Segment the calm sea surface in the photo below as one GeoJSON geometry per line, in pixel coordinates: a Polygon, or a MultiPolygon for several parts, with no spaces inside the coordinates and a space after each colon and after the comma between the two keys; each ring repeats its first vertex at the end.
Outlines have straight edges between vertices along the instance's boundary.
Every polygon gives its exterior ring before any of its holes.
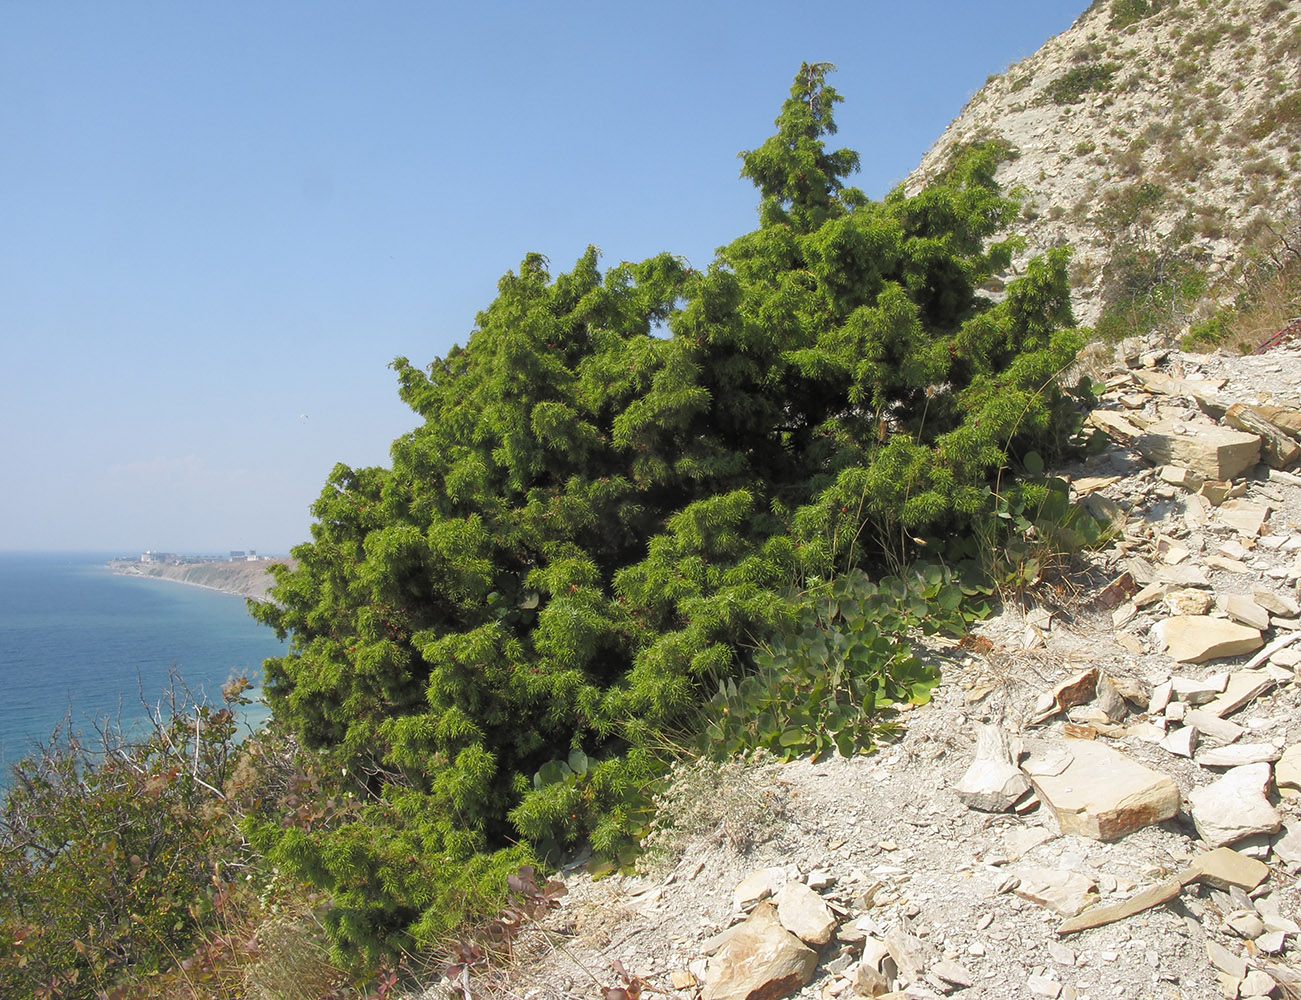
{"type": "MultiPolygon", "coordinates": [[[[219,703],[221,685],[234,673],[248,673],[255,681],[264,657],[282,655],[285,648],[271,630],[252,621],[243,598],[174,582],[114,575],[104,564],[117,553],[0,553],[0,786],[8,784],[8,765],[22,757],[32,739],[47,739],[64,718],[89,737],[95,721],[110,717],[128,726],[145,718],[144,702],[153,707],[168,688],[170,671],[175,670],[192,692],[219,703]]],[[[265,709],[256,704],[246,719],[252,725],[266,717],[265,709]]]]}

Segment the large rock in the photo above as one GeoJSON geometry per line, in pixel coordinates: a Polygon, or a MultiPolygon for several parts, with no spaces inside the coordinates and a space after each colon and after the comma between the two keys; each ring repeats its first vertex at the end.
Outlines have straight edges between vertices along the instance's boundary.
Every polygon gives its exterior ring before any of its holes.
{"type": "Polygon", "coordinates": [[[786,883],[775,897],[778,918],[783,927],[811,946],[820,947],[828,943],[837,925],[837,920],[821,896],[803,883],[792,881],[786,883]]]}
{"type": "Polygon", "coordinates": [[[1075,739],[1067,743],[1072,759],[1058,774],[1032,774],[1031,779],[1039,797],[1053,809],[1063,833],[1079,835],[1107,841],[1118,839],[1140,828],[1173,817],[1181,804],[1179,788],[1169,777],[1142,765],[1100,743],[1075,739]]]}
{"type": "Polygon", "coordinates": [[[817,953],[782,926],[773,907],[765,902],[758,905],[748,919],[728,930],[725,941],[708,963],[702,1000],[780,1000],[811,982],[818,959],[817,953]]]}
{"type": "Polygon", "coordinates": [[[1174,699],[1189,706],[1203,705],[1213,700],[1225,691],[1228,683],[1228,675],[1223,673],[1200,679],[1175,675],[1170,678],[1174,699]]]}
{"type": "Polygon", "coordinates": [[[1261,412],[1246,404],[1234,403],[1227,408],[1224,419],[1227,424],[1241,431],[1257,435],[1262,441],[1262,458],[1272,469],[1287,469],[1294,465],[1301,456],[1301,449],[1290,435],[1273,424],[1261,412]]]}
{"type": "Polygon", "coordinates": [[[904,983],[912,983],[920,979],[927,967],[938,958],[935,948],[925,940],[913,934],[904,926],[895,925],[887,933],[884,940],[890,956],[897,966],[899,979],[904,983]]]}
{"type": "Polygon", "coordinates": [[[1236,743],[1229,746],[1213,748],[1197,754],[1195,762],[1204,767],[1235,767],[1264,762],[1273,762],[1280,758],[1282,751],[1272,744],[1264,743],[1236,743]]]}
{"type": "Polygon", "coordinates": [[[1175,660],[1181,662],[1200,663],[1210,659],[1233,656],[1254,651],[1263,645],[1261,631],[1226,620],[1202,615],[1185,615],[1172,617],[1156,624],[1154,630],[1161,644],[1175,660]]]}
{"type": "Polygon", "coordinates": [[[1172,587],[1185,588],[1211,588],[1211,581],[1202,567],[1188,563],[1183,563],[1175,566],[1162,566],[1154,572],[1154,579],[1158,582],[1172,587]]]}
{"type": "Polygon", "coordinates": [[[1193,820],[1200,836],[1212,848],[1227,846],[1252,835],[1262,833],[1272,834],[1280,829],[1281,817],[1266,798],[1271,778],[1271,768],[1267,762],[1233,768],[1213,784],[1194,789],[1187,795],[1193,820]]]}
{"type": "Polygon", "coordinates": [[[861,996],[878,997],[889,993],[898,976],[898,969],[885,942],[873,937],[866,937],[863,946],[863,953],[853,974],[853,985],[856,993],[861,996]]]}
{"type": "Polygon", "coordinates": [[[1134,448],[1155,465],[1171,464],[1180,465],[1210,480],[1230,481],[1255,466],[1261,458],[1261,441],[1258,435],[1227,428],[1205,421],[1162,420],[1151,425],[1134,441],[1134,448]]]}
{"type": "Polygon", "coordinates": [[[1030,784],[1015,764],[1007,735],[997,725],[983,725],[978,728],[975,758],[955,789],[960,798],[971,807],[990,812],[1001,812],[1009,808],[1030,788],[1030,784]]]}
{"type": "Polygon", "coordinates": [[[1268,611],[1257,603],[1252,598],[1242,594],[1233,594],[1223,597],[1223,608],[1230,618],[1248,627],[1264,630],[1270,628],[1270,617],[1268,611]]]}
{"type": "Polygon", "coordinates": [[[1142,432],[1140,428],[1117,412],[1101,409],[1096,409],[1090,412],[1087,421],[1090,425],[1104,432],[1111,439],[1123,444],[1129,444],[1139,437],[1142,432]]]}
{"type": "Polygon", "coordinates": [[[1287,618],[1294,618],[1301,614],[1301,607],[1292,597],[1278,593],[1266,587],[1260,586],[1254,586],[1252,592],[1255,602],[1272,614],[1287,618]]]}
{"type": "Polygon", "coordinates": [[[1218,518],[1219,522],[1230,527],[1249,538],[1253,538],[1258,535],[1269,513],[1268,507],[1241,499],[1231,499],[1220,507],[1218,518]]]}

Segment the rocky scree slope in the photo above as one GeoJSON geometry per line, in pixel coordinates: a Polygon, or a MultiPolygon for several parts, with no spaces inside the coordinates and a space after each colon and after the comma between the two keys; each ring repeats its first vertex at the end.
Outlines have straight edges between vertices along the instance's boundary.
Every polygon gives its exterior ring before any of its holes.
{"type": "MultiPolygon", "coordinates": [[[[956,146],[984,139],[1001,139],[1014,154],[996,173],[1001,185],[1024,198],[1021,217],[1012,228],[1028,238],[1025,251],[1013,266],[1060,243],[1075,248],[1072,281],[1077,320],[1091,326],[1127,290],[1145,293],[1149,286],[1203,277],[1211,298],[1231,299],[1249,249],[1275,245],[1278,234],[1301,220],[1301,4],[1296,0],[1097,0],[1071,27],[977,91],[904,184],[910,192],[919,189],[948,163],[956,146]]],[[[1173,317],[1175,329],[1187,315],[1173,317]]]]}

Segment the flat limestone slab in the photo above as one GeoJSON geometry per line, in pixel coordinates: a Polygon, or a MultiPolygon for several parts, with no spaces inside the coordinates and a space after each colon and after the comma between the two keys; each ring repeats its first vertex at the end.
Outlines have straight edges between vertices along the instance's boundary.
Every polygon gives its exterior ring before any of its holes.
{"type": "Polygon", "coordinates": [[[1261,631],[1234,622],[1205,615],[1177,615],[1156,624],[1154,632],[1171,657],[1180,662],[1200,663],[1210,659],[1234,656],[1254,651],[1264,645],[1261,631]]]}
{"type": "Polygon", "coordinates": [[[1228,481],[1237,477],[1259,463],[1261,456],[1261,439],[1257,435],[1224,427],[1207,421],[1186,421],[1165,420],[1152,424],[1133,445],[1145,458],[1157,465],[1173,464],[1182,466],[1210,480],[1228,481]]]}
{"type": "Polygon", "coordinates": [[[1092,741],[1070,740],[1064,744],[1072,756],[1070,763],[1056,775],[1030,775],[1038,796],[1053,809],[1064,834],[1074,834],[1106,841],[1116,840],[1138,829],[1174,817],[1180,805],[1180,791],[1175,782],[1165,775],[1144,766],[1105,745],[1092,741]]]}
{"type": "Polygon", "coordinates": [[[1256,888],[1269,874],[1269,868],[1261,862],[1241,854],[1227,847],[1221,847],[1196,857],[1181,877],[1185,882],[1200,881],[1227,892],[1234,885],[1248,891],[1256,888]]]}
{"type": "Polygon", "coordinates": [[[1237,711],[1260,695],[1276,686],[1276,680],[1265,670],[1252,670],[1237,671],[1229,677],[1225,691],[1204,705],[1204,710],[1214,715],[1223,718],[1237,711]]]}

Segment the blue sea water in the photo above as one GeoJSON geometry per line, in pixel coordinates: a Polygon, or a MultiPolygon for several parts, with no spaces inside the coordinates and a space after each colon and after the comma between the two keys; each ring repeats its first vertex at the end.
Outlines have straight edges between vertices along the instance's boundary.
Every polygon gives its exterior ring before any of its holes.
{"type": "MultiPolygon", "coordinates": [[[[219,704],[221,686],[233,673],[258,677],[263,658],[284,654],[284,646],[271,631],[250,618],[243,598],[170,581],[117,575],[105,565],[113,553],[0,553],[0,786],[7,784],[9,765],[22,757],[33,740],[46,740],[63,721],[90,737],[97,721],[109,719],[126,727],[138,725],[167,692],[174,671],[194,694],[219,704]]],[[[266,718],[266,708],[254,704],[243,720],[251,727],[266,718]]]]}

